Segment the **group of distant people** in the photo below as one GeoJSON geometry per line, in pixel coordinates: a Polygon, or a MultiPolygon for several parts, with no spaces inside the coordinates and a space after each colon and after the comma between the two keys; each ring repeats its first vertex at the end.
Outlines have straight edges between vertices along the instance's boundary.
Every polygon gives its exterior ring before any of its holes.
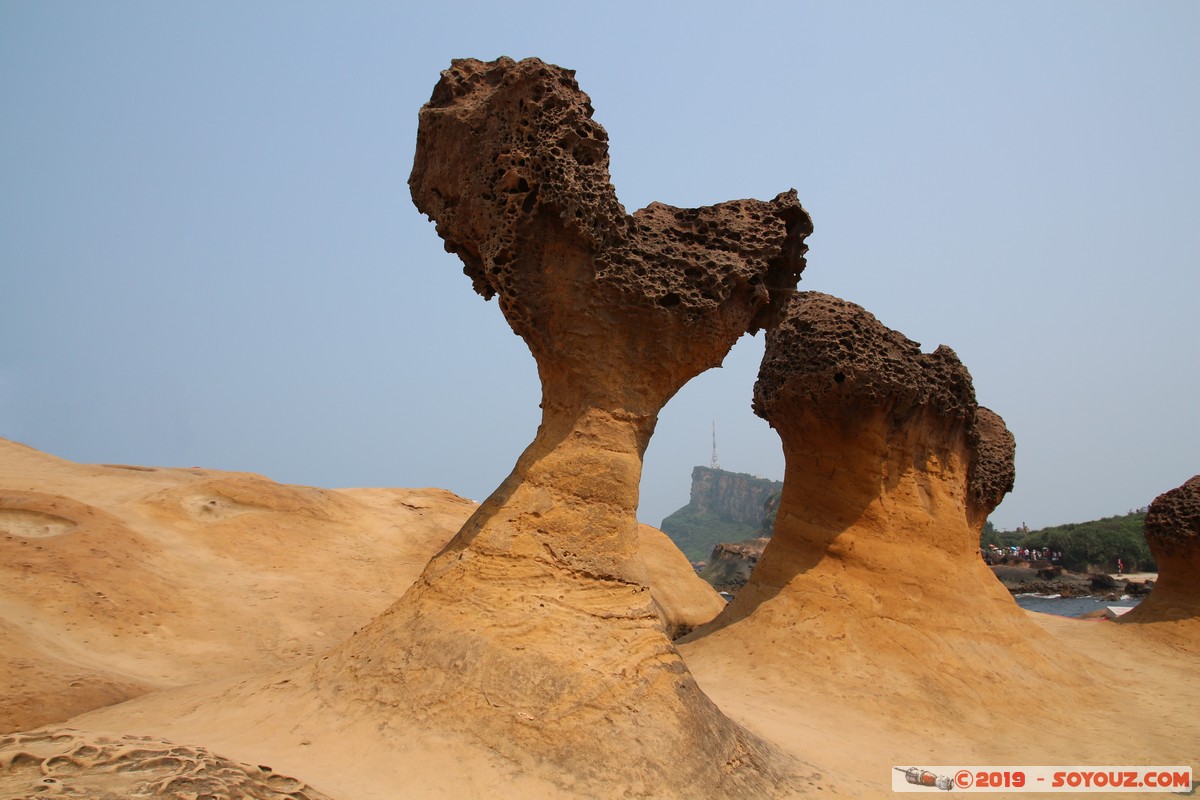
{"type": "MultiPolygon", "coordinates": [[[[1054,564],[1061,564],[1063,552],[1049,548],[1032,548],[1015,546],[1002,548],[990,543],[987,547],[981,547],[980,553],[986,564],[993,565],[1003,563],[1002,559],[1009,557],[1020,559],[1029,562],[1048,561],[1054,564]]],[[[1125,571],[1124,559],[1116,558],[1116,570],[1118,576],[1123,576],[1125,571]]]]}
{"type": "Polygon", "coordinates": [[[1061,551],[1054,551],[1048,548],[1042,549],[1032,548],[1023,548],[1021,555],[1026,560],[1032,561],[1047,560],[1053,563],[1057,563],[1061,561],[1062,555],[1061,551]]]}
{"type": "Polygon", "coordinates": [[[1013,546],[1008,548],[1001,548],[994,545],[990,545],[980,551],[986,563],[991,564],[1004,557],[1009,556],[1031,562],[1045,560],[1055,564],[1062,563],[1062,552],[1048,548],[1033,548],[1013,546]]]}

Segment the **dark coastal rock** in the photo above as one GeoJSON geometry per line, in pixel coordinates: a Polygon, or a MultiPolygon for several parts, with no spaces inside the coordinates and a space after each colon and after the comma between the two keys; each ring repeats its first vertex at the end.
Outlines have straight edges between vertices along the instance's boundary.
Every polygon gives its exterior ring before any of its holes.
{"type": "Polygon", "coordinates": [[[1000,564],[989,567],[991,571],[1011,594],[1030,594],[1059,595],[1066,597],[1105,596],[1105,591],[1094,589],[1089,576],[1056,568],[1050,570],[1037,568],[1024,564],[1000,564]]]}
{"type": "Polygon", "coordinates": [[[716,545],[705,567],[700,571],[699,576],[719,591],[734,594],[745,585],[762,555],[770,538],[762,537],[736,543],[721,543],[716,545]]]}

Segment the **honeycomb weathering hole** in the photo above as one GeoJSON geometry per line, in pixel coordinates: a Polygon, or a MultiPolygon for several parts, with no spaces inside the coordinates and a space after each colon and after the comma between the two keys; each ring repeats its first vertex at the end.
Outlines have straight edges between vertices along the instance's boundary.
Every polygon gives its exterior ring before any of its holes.
{"type": "Polygon", "coordinates": [[[77,527],[75,522],[60,516],[31,510],[0,508],[0,531],[25,538],[50,538],[68,533],[77,527]]]}

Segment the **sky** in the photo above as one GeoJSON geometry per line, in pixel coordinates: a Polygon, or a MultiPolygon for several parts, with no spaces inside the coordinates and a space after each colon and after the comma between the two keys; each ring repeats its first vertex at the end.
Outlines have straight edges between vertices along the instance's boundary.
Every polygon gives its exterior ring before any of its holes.
{"type": "MultiPolygon", "coordinates": [[[[656,200],[685,208],[796,189],[815,226],[801,287],[853,300],[927,349],[949,344],[972,372],[979,401],[1002,415],[1017,439],[1017,486],[991,518],[997,528],[1038,527],[1127,513],[1200,471],[1200,3],[1012,0],[1008,2],[670,2],[409,4],[377,2],[0,2],[0,435],[74,461],[255,471],[281,482],[320,486],[439,486],[481,502],[501,483],[538,428],[540,392],[533,359],[492,302],[482,300],[408,195],[418,111],[452,58],[537,57],[575,70],[610,138],[611,178],[628,212],[656,200]]],[[[763,335],[741,339],[721,367],[696,377],[665,407],[646,455],[638,518],[653,525],[687,502],[692,466],[710,464],[714,422],[721,467],[781,480],[784,467],[778,436],[750,410],[763,335]]]]}

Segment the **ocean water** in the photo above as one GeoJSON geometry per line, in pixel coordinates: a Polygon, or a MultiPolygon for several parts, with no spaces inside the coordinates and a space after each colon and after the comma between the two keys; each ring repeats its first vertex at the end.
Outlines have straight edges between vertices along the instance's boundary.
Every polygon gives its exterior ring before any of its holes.
{"type": "Polygon", "coordinates": [[[1015,598],[1019,606],[1027,610],[1069,617],[1079,617],[1091,611],[1102,610],[1109,606],[1134,607],[1140,603],[1140,598],[1124,597],[1118,600],[1108,600],[1092,597],[1077,597],[1071,598],[1033,594],[1017,594],[1015,598]]]}

